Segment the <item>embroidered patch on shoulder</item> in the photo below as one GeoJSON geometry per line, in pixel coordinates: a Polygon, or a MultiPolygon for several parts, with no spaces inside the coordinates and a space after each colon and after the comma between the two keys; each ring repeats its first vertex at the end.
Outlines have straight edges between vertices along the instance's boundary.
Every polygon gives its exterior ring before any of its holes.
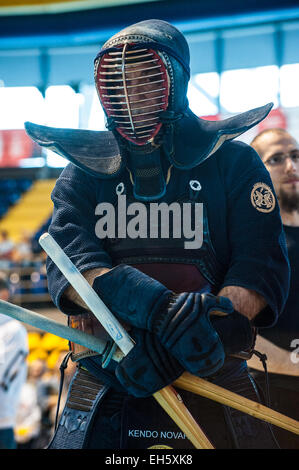
{"type": "Polygon", "coordinates": [[[251,192],[251,202],[254,208],[261,212],[267,213],[272,212],[275,207],[276,202],[275,197],[270,187],[266,184],[262,182],[257,182],[259,183],[254,184],[253,188],[251,192]]]}

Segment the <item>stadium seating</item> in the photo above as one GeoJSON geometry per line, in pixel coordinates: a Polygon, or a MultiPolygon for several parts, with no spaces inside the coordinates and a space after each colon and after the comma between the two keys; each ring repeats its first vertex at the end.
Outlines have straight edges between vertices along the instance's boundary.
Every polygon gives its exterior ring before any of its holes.
{"type": "Polygon", "coordinates": [[[29,189],[32,184],[32,181],[28,179],[16,179],[14,180],[10,179],[0,180],[0,218],[4,216],[12,205],[16,203],[20,199],[21,195],[29,189]]]}
{"type": "Polygon", "coordinates": [[[38,242],[39,236],[48,229],[51,218],[53,206],[51,199],[51,193],[57,179],[0,179],[0,232],[6,232],[10,241],[14,244],[12,255],[0,258],[0,269],[7,277],[10,283],[11,293],[11,301],[19,305],[34,305],[47,303],[51,300],[48,292],[45,265],[45,258],[38,242]],[[24,251],[18,251],[24,244],[30,248],[24,258],[24,251]]]}
{"type": "MultiPolygon", "coordinates": [[[[21,195],[23,197],[15,196],[16,192],[10,196],[10,200],[16,198],[14,202],[19,201],[12,206],[0,222],[0,230],[6,230],[13,241],[18,242],[21,238],[24,231],[30,231],[33,235],[47,221],[52,212],[53,206],[50,196],[56,180],[54,179],[44,179],[34,181],[29,189],[21,195]]],[[[14,187],[13,182],[12,181],[10,187],[14,187]]]]}

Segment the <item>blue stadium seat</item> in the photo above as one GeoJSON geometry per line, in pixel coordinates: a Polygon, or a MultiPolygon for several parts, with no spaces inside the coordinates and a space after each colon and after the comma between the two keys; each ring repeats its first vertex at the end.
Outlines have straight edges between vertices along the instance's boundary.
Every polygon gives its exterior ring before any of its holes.
{"type": "Polygon", "coordinates": [[[10,207],[14,204],[20,199],[21,195],[29,189],[32,184],[32,180],[26,179],[15,179],[17,180],[9,179],[0,179],[0,218],[4,216],[10,207]]]}

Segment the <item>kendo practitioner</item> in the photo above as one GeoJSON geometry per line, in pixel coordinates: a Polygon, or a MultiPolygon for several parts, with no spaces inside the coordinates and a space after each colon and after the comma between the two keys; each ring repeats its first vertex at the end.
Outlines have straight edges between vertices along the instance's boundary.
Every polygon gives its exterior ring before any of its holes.
{"type": "MultiPolygon", "coordinates": [[[[160,447],[189,449],[192,444],[150,395],[176,380],[185,370],[254,400],[259,400],[254,382],[248,372],[246,359],[253,346],[255,329],[271,327],[282,310],[288,293],[289,267],[279,211],[269,174],[255,151],[244,143],[232,140],[261,121],[271,109],[271,104],[222,121],[212,122],[200,119],[190,111],[186,96],[189,77],[189,49],[186,39],[175,27],[161,20],[146,20],[125,28],[106,42],[95,59],[95,83],[99,98],[107,118],[106,132],[50,128],[27,123],[27,131],[35,141],[69,159],[71,163],[63,170],[52,193],[54,211],[49,231],[115,316],[125,325],[136,344],[120,363],[73,345],[72,359],[78,361],[78,370],[70,387],[69,396],[50,448],[138,449],[160,447]],[[161,236],[125,236],[121,217],[117,218],[114,236],[100,237],[97,231],[99,204],[108,202],[117,212],[124,200],[126,207],[136,202],[150,210],[152,204],[190,204],[194,223],[196,203],[202,206],[202,246],[184,245],[188,237],[171,232],[168,238],[161,236]]],[[[180,391],[184,402],[216,448],[276,448],[269,425],[247,415],[185,391],[180,391]]],[[[97,335],[102,334],[100,325],[52,261],[47,262],[49,290],[56,306],[69,317],[69,325],[97,335]]]]}

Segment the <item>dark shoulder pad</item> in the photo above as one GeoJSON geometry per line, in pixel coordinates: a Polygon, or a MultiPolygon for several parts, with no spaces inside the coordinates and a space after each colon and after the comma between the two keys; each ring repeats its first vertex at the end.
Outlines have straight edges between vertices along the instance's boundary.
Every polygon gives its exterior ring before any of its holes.
{"type": "Polygon", "coordinates": [[[93,176],[105,178],[114,177],[122,171],[122,161],[117,142],[111,131],[95,131],[76,129],[57,128],[39,125],[29,122],[25,122],[25,129],[28,135],[36,142],[40,145],[53,151],[67,159],[75,165],[93,176]]]}

